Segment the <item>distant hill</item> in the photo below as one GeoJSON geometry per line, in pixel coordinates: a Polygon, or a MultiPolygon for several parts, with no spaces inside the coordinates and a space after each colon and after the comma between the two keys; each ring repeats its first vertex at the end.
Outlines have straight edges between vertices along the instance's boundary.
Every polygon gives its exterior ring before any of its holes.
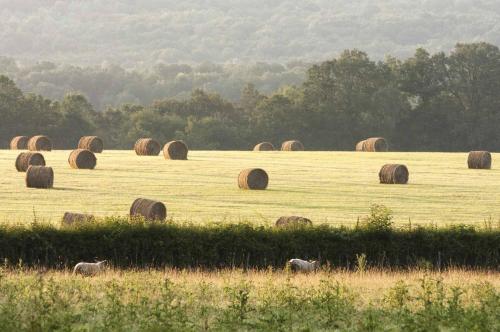
{"type": "Polygon", "coordinates": [[[157,0],[92,0],[80,1],[26,0],[20,1],[0,0],[0,54],[25,61],[46,60],[77,65],[93,65],[108,62],[127,67],[148,67],[157,63],[201,63],[206,61],[220,63],[246,63],[250,61],[262,61],[274,63],[285,63],[293,60],[320,61],[336,56],[344,49],[361,48],[374,58],[382,59],[387,53],[401,58],[411,55],[417,47],[423,47],[432,52],[450,50],[456,42],[486,41],[496,45],[500,44],[500,2],[493,0],[435,0],[417,1],[395,0],[360,0],[356,1],[336,0],[210,0],[161,1],[157,0]]]}

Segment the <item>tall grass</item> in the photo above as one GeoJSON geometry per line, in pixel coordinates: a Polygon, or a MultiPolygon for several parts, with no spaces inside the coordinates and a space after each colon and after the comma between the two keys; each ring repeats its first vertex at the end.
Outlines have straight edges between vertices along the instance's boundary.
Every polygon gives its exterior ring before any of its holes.
{"type": "Polygon", "coordinates": [[[362,275],[343,271],[296,275],[283,272],[227,270],[212,272],[178,270],[112,271],[90,278],[72,276],[66,272],[4,270],[0,275],[0,330],[5,331],[49,331],[66,330],[111,331],[125,330],[220,331],[326,331],[337,330],[370,331],[384,330],[427,331],[449,330],[456,331],[494,331],[500,329],[500,282],[497,273],[456,271],[437,273],[421,271],[402,273],[389,273],[370,270],[362,275]]]}

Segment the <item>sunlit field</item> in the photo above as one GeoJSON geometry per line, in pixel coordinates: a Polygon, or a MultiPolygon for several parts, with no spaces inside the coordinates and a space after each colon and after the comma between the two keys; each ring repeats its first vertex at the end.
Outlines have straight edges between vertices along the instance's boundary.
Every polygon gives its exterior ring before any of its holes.
{"type": "Polygon", "coordinates": [[[430,224],[445,225],[457,223],[481,224],[488,220],[498,222],[500,215],[500,168],[496,167],[494,153],[492,170],[469,170],[466,165],[467,153],[366,153],[344,152],[254,152],[190,151],[188,161],[165,160],[162,155],[155,157],[139,157],[132,151],[107,151],[97,155],[98,163],[96,170],[76,170],[69,167],[67,160],[70,151],[44,152],[47,165],[54,167],[55,177],[54,190],[29,189],[25,187],[24,173],[18,173],[14,166],[18,151],[1,150],[0,155],[0,168],[3,174],[0,180],[0,221],[28,222],[33,220],[58,221],[65,211],[92,213],[98,216],[126,215],[133,200],[139,196],[163,201],[167,205],[168,218],[178,221],[193,221],[197,222],[218,221],[231,222],[246,221],[270,224],[283,215],[299,215],[308,217],[317,223],[352,224],[365,214],[371,204],[383,204],[394,210],[395,223],[430,224]],[[238,189],[237,178],[240,170],[253,167],[265,168],[271,178],[267,191],[247,191],[238,189]],[[405,163],[411,172],[408,185],[381,185],[378,180],[378,171],[384,163],[405,163]]]}
{"type": "Polygon", "coordinates": [[[345,330],[355,331],[384,330],[398,331],[403,330],[434,331],[440,330],[467,331],[493,331],[499,327],[498,310],[500,303],[500,280],[498,273],[454,270],[441,272],[413,271],[406,272],[368,271],[364,272],[324,271],[308,274],[294,274],[286,271],[223,270],[215,272],[179,270],[124,271],[110,270],[93,277],[72,276],[69,272],[20,271],[0,270],[0,325],[7,330],[76,330],[107,331],[111,330],[242,331],[318,331],[345,330]]]}

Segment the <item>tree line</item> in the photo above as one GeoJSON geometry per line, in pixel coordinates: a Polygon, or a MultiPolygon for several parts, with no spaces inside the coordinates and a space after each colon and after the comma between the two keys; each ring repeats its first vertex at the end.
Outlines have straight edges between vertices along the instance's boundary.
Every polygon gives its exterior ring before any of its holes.
{"type": "Polygon", "coordinates": [[[138,137],[152,137],[162,142],[174,139],[183,139],[193,149],[248,149],[260,141],[269,141],[277,144],[287,139],[300,139],[309,150],[353,150],[356,141],[372,136],[382,136],[388,139],[392,150],[413,151],[466,151],[474,149],[500,150],[500,134],[497,129],[500,123],[500,51],[497,46],[486,43],[458,44],[448,55],[442,52],[431,54],[423,49],[417,49],[413,56],[403,60],[388,56],[384,61],[372,61],[364,51],[346,50],[338,57],[310,67],[303,84],[283,87],[270,94],[263,94],[250,83],[243,88],[238,102],[230,102],[217,94],[195,89],[187,99],[182,100],[169,98],[155,101],[148,105],[128,104],[97,111],[83,94],[70,93],[60,100],[50,100],[39,95],[25,94],[6,76],[0,76],[0,141],[4,148],[13,135],[49,134],[57,148],[70,148],[75,146],[80,136],[94,134],[103,137],[107,148],[130,149],[138,137]]]}

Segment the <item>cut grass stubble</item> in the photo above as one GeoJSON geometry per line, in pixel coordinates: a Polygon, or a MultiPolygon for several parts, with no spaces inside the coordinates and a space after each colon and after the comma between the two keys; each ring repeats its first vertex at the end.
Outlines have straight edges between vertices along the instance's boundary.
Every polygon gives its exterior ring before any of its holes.
{"type": "Polygon", "coordinates": [[[133,151],[103,151],[95,170],[75,170],[70,168],[67,162],[69,151],[43,152],[47,165],[54,168],[54,190],[25,189],[24,179],[15,169],[14,164],[18,151],[0,150],[0,166],[4,175],[0,179],[0,221],[30,222],[35,211],[38,220],[58,222],[65,211],[88,213],[98,216],[126,215],[131,202],[137,197],[145,197],[164,202],[169,210],[169,217],[179,221],[210,222],[226,222],[243,221],[271,224],[281,215],[298,215],[306,217],[316,223],[343,224],[355,224],[358,217],[363,216],[372,204],[384,204],[393,210],[395,224],[429,224],[446,225],[459,223],[466,224],[481,224],[486,220],[498,220],[500,216],[500,188],[500,169],[496,169],[494,162],[491,170],[468,170],[466,153],[366,153],[344,152],[259,152],[191,151],[188,161],[166,160],[161,156],[136,156],[133,151]],[[239,170],[256,166],[265,169],[269,175],[269,185],[267,191],[243,191],[238,188],[237,181],[239,170]],[[379,185],[378,172],[385,163],[401,163],[406,165],[411,173],[408,185],[379,185]]]}

